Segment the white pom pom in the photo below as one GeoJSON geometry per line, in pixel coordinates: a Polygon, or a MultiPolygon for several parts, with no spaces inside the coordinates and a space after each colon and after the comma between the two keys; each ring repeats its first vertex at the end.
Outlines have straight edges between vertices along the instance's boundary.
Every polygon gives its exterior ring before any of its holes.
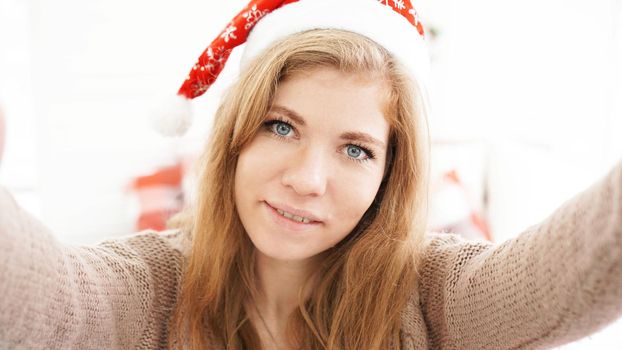
{"type": "Polygon", "coordinates": [[[163,103],[158,111],[152,112],[152,127],[163,136],[183,136],[184,134],[192,124],[192,112],[190,100],[177,94],[175,97],[163,103]]]}

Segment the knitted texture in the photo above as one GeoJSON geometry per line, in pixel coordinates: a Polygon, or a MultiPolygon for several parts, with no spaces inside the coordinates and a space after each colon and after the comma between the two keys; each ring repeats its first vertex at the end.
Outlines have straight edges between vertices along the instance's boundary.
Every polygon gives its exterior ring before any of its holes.
{"type": "MultiPolygon", "coordinates": [[[[401,340],[403,349],[539,349],[560,345],[583,337],[603,327],[622,315],[622,162],[605,177],[563,205],[540,224],[499,245],[464,240],[451,234],[429,234],[417,287],[402,314],[401,340]]],[[[68,247],[60,245],[43,225],[19,208],[8,192],[0,188],[0,336],[0,349],[166,349],[169,319],[175,304],[184,262],[189,246],[189,238],[179,231],[145,232],[124,238],[107,241],[92,247],[68,247]]]]}
{"type": "Polygon", "coordinates": [[[166,349],[168,329],[167,323],[175,304],[183,263],[182,253],[177,248],[180,233],[171,231],[161,233],[145,232],[125,238],[107,241],[93,247],[70,247],[60,245],[43,225],[19,208],[5,190],[0,188],[0,296],[0,349],[166,349]]]}

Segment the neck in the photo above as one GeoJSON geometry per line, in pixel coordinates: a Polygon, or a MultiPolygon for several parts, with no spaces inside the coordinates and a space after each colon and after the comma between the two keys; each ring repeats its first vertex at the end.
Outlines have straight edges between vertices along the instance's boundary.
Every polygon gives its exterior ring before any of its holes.
{"type": "Polygon", "coordinates": [[[256,269],[258,294],[254,305],[248,307],[252,321],[258,330],[264,344],[279,343],[278,349],[288,349],[287,342],[286,328],[289,317],[296,308],[300,297],[304,300],[308,300],[313,283],[308,283],[301,293],[301,288],[305,287],[305,283],[311,276],[317,267],[321,257],[317,256],[307,260],[293,261],[286,261],[273,259],[256,250],[256,269]]]}
{"type": "MultiPolygon", "coordinates": [[[[302,261],[284,261],[271,258],[257,251],[256,269],[258,285],[257,307],[264,318],[283,319],[288,317],[298,304],[299,294],[300,289],[304,286],[305,281],[310,277],[315,267],[314,263],[311,259],[302,261]]],[[[303,301],[309,296],[309,289],[302,293],[303,301]]]]}

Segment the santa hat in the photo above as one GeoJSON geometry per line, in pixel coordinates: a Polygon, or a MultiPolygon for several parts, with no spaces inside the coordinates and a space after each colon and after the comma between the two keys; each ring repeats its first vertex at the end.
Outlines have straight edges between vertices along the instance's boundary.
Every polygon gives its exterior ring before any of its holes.
{"type": "Polygon", "coordinates": [[[428,51],[424,39],[424,29],[410,0],[253,0],[236,15],[201,55],[178,91],[178,98],[155,122],[156,129],[164,135],[173,136],[183,135],[191,123],[190,100],[202,95],[213,84],[224,67],[232,50],[239,45],[246,43],[242,57],[242,68],[272,44],[292,34],[312,29],[327,29],[331,28],[351,31],[366,36],[385,48],[408,70],[421,91],[425,91],[428,82],[430,68],[428,51]]]}

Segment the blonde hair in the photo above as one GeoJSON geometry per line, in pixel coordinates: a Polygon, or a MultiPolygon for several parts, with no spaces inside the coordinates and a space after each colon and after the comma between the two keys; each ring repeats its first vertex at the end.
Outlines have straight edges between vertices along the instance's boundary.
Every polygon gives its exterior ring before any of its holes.
{"type": "Polygon", "coordinates": [[[427,167],[428,141],[424,105],[421,95],[404,70],[385,49],[366,37],[348,31],[324,29],[307,31],[290,36],[275,44],[251,62],[228,92],[217,111],[210,141],[203,156],[196,205],[181,216],[177,226],[192,232],[193,244],[171,324],[170,345],[176,344],[190,349],[204,349],[214,342],[227,349],[260,349],[260,339],[245,309],[246,302],[254,299],[256,294],[254,262],[255,250],[239,219],[234,200],[234,176],[239,152],[254,136],[261,125],[280,81],[294,73],[320,67],[333,67],[345,72],[356,74],[360,73],[381,79],[387,83],[386,117],[390,126],[390,147],[386,173],[375,200],[352,232],[337,245],[326,252],[326,259],[317,272],[313,292],[308,300],[299,300],[299,305],[289,318],[287,333],[292,343],[310,349],[399,349],[400,342],[401,313],[412,294],[416,292],[417,271],[425,227],[427,200],[427,167]]]}

